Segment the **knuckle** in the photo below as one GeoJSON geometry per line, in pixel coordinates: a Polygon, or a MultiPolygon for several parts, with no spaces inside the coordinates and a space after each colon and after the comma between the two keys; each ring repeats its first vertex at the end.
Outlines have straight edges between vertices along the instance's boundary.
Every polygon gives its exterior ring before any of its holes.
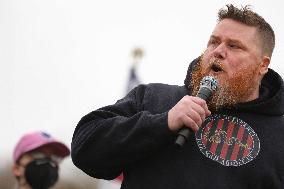
{"type": "Polygon", "coordinates": [[[196,123],[193,119],[189,118],[186,120],[185,126],[195,131],[199,128],[198,127],[196,123]]]}
{"type": "Polygon", "coordinates": [[[197,125],[201,125],[202,121],[201,117],[197,117],[195,118],[195,122],[197,125]]]}

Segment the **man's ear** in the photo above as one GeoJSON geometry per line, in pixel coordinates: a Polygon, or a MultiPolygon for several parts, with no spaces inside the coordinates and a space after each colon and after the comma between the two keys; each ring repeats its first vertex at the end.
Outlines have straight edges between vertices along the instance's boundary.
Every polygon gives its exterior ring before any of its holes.
{"type": "Polygon", "coordinates": [[[259,70],[260,75],[264,76],[268,71],[268,67],[270,63],[270,57],[266,56],[264,56],[260,65],[260,72],[259,70]]]}

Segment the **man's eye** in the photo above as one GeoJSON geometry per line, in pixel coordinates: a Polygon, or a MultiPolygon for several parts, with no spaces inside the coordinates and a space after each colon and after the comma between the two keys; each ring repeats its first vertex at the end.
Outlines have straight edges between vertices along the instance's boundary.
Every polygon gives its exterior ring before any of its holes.
{"type": "Polygon", "coordinates": [[[240,48],[238,45],[234,44],[229,44],[228,46],[231,48],[236,49],[240,48]]]}

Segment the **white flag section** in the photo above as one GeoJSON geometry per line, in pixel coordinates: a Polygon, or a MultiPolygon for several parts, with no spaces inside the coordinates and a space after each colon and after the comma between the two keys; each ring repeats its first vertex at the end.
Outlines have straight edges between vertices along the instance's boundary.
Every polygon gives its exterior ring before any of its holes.
{"type": "Polygon", "coordinates": [[[111,181],[100,179],[98,183],[98,189],[120,189],[121,183],[116,181],[115,180],[111,181]]]}

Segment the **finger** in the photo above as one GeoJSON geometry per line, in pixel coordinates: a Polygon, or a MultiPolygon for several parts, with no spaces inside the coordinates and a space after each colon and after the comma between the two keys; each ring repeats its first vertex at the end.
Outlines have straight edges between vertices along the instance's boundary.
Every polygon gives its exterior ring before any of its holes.
{"type": "Polygon", "coordinates": [[[184,126],[185,126],[192,130],[192,131],[197,132],[199,128],[197,124],[196,124],[194,120],[187,116],[184,116],[182,120],[184,124],[184,126]]]}
{"type": "MultiPolygon", "coordinates": [[[[191,109],[196,112],[198,113],[201,118],[201,122],[203,122],[205,120],[206,114],[206,108],[204,110],[203,106],[202,106],[199,104],[194,102],[196,101],[192,100],[193,103],[191,103],[189,109],[188,109],[190,112],[190,108],[191,109]]],[[[189,113],[188,115],[190,116],[189,113]]],[[[206,104],[204,105],[206,106],[206,104]]],[[[196,121],[198,121],[197,119],[196,121]]]]}
{"type": "Polygon", "coordinates": [[[200,105],[204,110],[205,112],[205,116],[207,116],[211,115],[211,112],[208,108],[206,101],[198,97],[194,97],[192,100],[196,103],[200,105]]]}
{"type": "Polygon", "coordinates": [[[197,125],[200,126],[203,122],[205,119],[205,112],[203,108],[197,104],[192,104],[191,106],[186,113],[187,116],[194,120],[197,125]]]}

